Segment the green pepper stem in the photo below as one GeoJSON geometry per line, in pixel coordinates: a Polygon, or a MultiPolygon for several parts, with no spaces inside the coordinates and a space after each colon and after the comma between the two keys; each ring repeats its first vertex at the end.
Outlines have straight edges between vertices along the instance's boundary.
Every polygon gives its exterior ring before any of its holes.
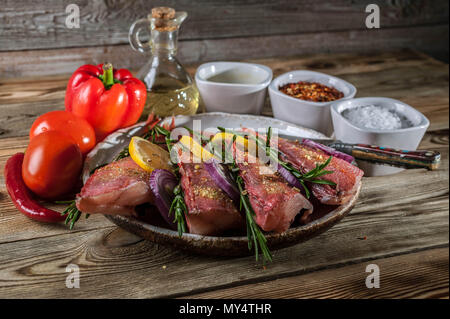
{"type": "Polygon", "coordinates": [[[103,66],[103,85],[104,83],[105,87],[109,87],[113,85],[114,84],[113,67],[111,63],[105,63],[103,66]]]}

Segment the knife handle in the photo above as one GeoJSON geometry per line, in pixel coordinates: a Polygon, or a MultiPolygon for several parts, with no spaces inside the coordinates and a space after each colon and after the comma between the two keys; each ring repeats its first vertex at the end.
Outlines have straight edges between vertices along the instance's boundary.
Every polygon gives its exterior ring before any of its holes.
{"type": "Polygon", "coordinates": [[[357,159],[374,163],[406,168],[426,168],[430,170],[436,170],[439,166],[441,157],[439,152],[428,150],[415,150],[413,151],[396,149],[363,144],[349,144],[336,142],[331,146],[338,150],[351,155],[357,159]]]}

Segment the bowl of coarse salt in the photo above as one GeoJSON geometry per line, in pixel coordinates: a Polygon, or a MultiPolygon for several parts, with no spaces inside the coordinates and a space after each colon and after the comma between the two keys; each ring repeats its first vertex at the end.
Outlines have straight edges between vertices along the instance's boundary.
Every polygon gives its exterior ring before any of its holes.
{"type": "MultiPolygon", "coordinates": [[[[382,147],[386,147],[403,150],[416,150],[430,123],[428,119],[421,113],[407,104],[395,99],[379,97],[368,97],[337,101],[331,105],[331,115],[336,139],[340,140],[347,143],[376,145],[382,147]]],[[[383,165],[373,164],[362,161],[357,161],[360,168],[364,170],[365,176],[379,176],[397,173],[404,169],[383,165]]]]}

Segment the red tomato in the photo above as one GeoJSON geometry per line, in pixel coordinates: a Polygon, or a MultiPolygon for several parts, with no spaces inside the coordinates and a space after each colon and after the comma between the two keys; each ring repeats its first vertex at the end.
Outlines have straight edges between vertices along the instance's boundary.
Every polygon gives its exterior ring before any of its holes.
{"type": "Polygon", "coordinates": [[[31,140],[26,151],[22,167],[22,176],[25,183],[28,188],[40,197],[48,199],[54,199],[61,195],[69,193],[74,187],[78,183],[83,163],[82,153],[72,138],[57,131],[47,131],[36,136],[31,140]]]}
{"type": "Polygon", "coordinates": [[[57,131],[71,137],[76,143],[80,149],[83,155],[87,154],[96,144],[95,132],[91,125],[84,119],[79,117],[68,111],[52,111],[39,116],[34,122],[30,130],[30,141],[36,136],[47,131],[57,131]]]}

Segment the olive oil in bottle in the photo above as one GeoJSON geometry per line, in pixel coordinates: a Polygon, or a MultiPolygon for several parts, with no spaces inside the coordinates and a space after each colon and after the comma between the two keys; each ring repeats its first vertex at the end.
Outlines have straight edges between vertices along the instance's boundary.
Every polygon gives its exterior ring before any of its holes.
{"type": "Polygon", "coordinates": [[[138,20],[131,26],[130,33],[130,43],[133,49],[143,52],[147,52],[151,51],[151,57],[147,64],[142,67],[136,76],[143,81],[147,87],[147,97],[146,104],[141,119],[145,119],[152,112],[161,117],[176,115],[191,115],[196,113],[199,107],[200,96],[198,90],[190,76],[176,58],[177,47],[178,43],[178,31],[181,24],[187,16],[187,12],[175,12],[173,8],[160,7],[152,9],[152,13],[145,19],[138,20]],[[149,43],[141,43],[138,35],[142,28],[150,28],[150,39],[149,43]]]}
{"type": "Polygon", "coordinates": [[[194,83],[186,83],[170,77],[160,77],[147,93],[147,100],[145,109],[162,117],[174,115],[191,115],[196,113],[199,106],[199,92],[194,83]]]}

